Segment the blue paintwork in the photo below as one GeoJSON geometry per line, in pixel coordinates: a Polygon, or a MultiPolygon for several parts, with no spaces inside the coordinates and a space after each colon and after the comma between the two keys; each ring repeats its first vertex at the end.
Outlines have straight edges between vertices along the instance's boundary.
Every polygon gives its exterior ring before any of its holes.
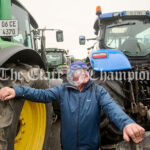
{"type": "Polygon", "coordinates": [[[128,59],[121,51],[114,49],[99,49],[101,50],[93,51],[90,55],[90,60],[92,68],[97,71],[112,71],[123,70],[132,69],[131,65],[128,59]],[[107,53],[107,57],[105,58],[93,59],[93,54],[97,53],[101,53],[99,52],[106,53],[107,53]]]}
{"type": "MultiPolygon", "coordinates": [[[[102,19],[106,18],[110,18],[113,17],[114,13],[119,13],[120,15],[120,17],[126,16],[127,11],[123,11],[119,12],[114,12],[101,14],[100,17],[102,19]],[[125,13],[122,13],[123,12],[125,13]]],[[[148,12],[145,16],[150,16],[150,12],[148,12]]],[[[145,15],[138,15],[140,16],[144,16],[145,15]]],[[[135,16],[134,14],[133,16],[135,16]]],[[[98,18],[97,17],[97,19],[98,19],[98,18]]]]}
{"type": "Polygon", "coordinates": [[[100,17],[101,18],[109,18],[113,17],[113,13],[103,13],[105,14],[101,14],[100,17]]]}
{"type": "MultiPolygon", "coordinates": [[[[128,59],[121,51],[113,49],[100,49],[102,50],[98,50],[91,53],[90,58],[91,65],[94,70],[99,71],[114,71],[121,70],[132,69],[131,65],[128,59]],[[101,52],[106,52],[107,54],[107,58],[93,59],[93,57],[92,57],[94,53],[98,53],[101,52]]],[[[127,13],[129,11],[122,11],[120,12],[113,12],[101,14],[100,17],[101,20],[114,17],[117,15],[118,16],[121,18],[121,17],[128,16],[127,13]]],[[[150,15],[150,11],[149,13],[147,10],[146,15],[130,15],[129,17],[139,16],[140,17],[146,16],[149,17],[150,15]]],[[[96,24],[98,19],[98,17],[95,22],[96,24]]],[[[97,29],[93,28],[95,29],[95,34],[97,29]]],[[[132,12],[131,10],[130,12],[132,12]]]]}

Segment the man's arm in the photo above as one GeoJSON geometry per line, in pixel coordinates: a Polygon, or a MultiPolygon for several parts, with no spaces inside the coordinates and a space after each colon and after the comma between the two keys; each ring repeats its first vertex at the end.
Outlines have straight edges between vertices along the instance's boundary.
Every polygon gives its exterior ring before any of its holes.
{"type": "Polygon", "coordinates": [[[110,119],[120,130],[121,131],[123,131],[123,128],[127,125],[131,123],[135,123],[121,108],[112,98],[107,91],[103,88],[101,88],[99,94],[99,99],[100,97],[99,102],[101,103],[99,103],[103,110],[110,119]]]}
{"type": "Polygon", "coordinates": [[[130,138],[131,137],[135,143],[137,143],[143,140],[145,132],[145,130],[140,126],[133,121],[121,108],[111,97],[107,91],[102,87],[99,86],[99,90],[98,95],[99,93],[99,103],[102,108],[106,114],[115,125],[123,132],[123,136],[126,141],[130,141],[129,137],[130,138]],[[142,137],[137,140],[136,136],[137,137],[142,137]]]}
{"type": "Polygon", "coordinates": [[[19,97],[30,100],[30,101],[39,102],[45,102],[43,103],[51,102],[57,100],[61,99],[60,98],[60,94],[59,93],[61,86],[56,87],[48,89],[42,90],[44,89],[37,89],[29,87],[23,86],[13,86],[12,88],[6,87],[2,88],[0,91],[0,99],[3,101],[11,99],[15,97],[19,97]]]}

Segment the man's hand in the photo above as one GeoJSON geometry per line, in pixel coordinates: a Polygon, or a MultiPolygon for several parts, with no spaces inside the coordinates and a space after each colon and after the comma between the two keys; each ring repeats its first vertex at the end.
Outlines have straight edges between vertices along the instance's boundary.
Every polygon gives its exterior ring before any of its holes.
{"type": "Polygon", "coordinates": [[[125,141],[129,142],[130,140],[131,137],[132,139],[135,143],[139,143],[140,142],[144,139],[145,129],[140,126],[137,124],[128,124],[130,125],[126,125],[123,130],[123,137],[125,141]]]}
{"type": "Polygon", "coordinates": [[[13,88],[5,87],[3,88],[1,88],[0,91],[0,100],[3,101],[9,100],[14,98],[16,94],[14,89],[13,88]]]}

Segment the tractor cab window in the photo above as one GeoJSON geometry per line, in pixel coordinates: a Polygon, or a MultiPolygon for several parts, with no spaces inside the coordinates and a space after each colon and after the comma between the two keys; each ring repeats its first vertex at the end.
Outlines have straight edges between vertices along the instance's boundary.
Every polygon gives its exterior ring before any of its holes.
{"type": "Polygon", "coordinates": [[[113,22],[109,23],[106,27],[105,38],[105,45],[110,48],[114,49],[118,49],[124,52],[125,54],[130,55],[138,56],[139,55],[147,55],[150,51],[150,22],[146,20],[122,20],[122,22],[113,22]]]}
{"type": "Polygon", "coordinates": [[[29,16],[27,12],[22,8],[21,8],[18,6],[14,4],[12,4],[12,19],[17,20],[18,20],[19,28],[19,32],[18,36],[13,37],[14,42],[22,44],[25,46],[32,48],[32,43],[30,35],[30,29],[29,16]]]}
{"type": "Polygon", "coordinates": [[[56,66],[62,64],[63,64],[63,62],[62,53],[58,52],[47,52],[46,56],[47,60],[47,63],[52,66],[56,66]]]}

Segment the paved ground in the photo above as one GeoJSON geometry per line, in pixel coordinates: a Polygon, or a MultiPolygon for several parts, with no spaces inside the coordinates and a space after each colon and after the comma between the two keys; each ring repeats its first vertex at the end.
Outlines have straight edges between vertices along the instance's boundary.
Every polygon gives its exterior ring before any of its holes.
{"type": "MultiPolygon", "coordinates": [[[[147,132],[145,136],[144,141],[139,144],[134,144],[132,141],[131,143],[121,142],[119,145],[121,146],[116,150],[150,150],[150,132],[147,132]]],[[[50,137],[51,138],[50,143],[50,149],[48,150],[61,150],[60,133],[60,120],[57,120],[56,122],[52,124],[51,128],[50,137]]],[[[109,148],[107,149],[111,150],[113,149],[109,148]]]]}
{"type": "Polygon", "coordinates": [[[60,139],[60,120],[57,120],[56,122],[52,124],[50,136],[51,139],[50,144],[51,149],[49,150],[61,150],[61,146],[60,142],[61,144],[60,139]]]}

